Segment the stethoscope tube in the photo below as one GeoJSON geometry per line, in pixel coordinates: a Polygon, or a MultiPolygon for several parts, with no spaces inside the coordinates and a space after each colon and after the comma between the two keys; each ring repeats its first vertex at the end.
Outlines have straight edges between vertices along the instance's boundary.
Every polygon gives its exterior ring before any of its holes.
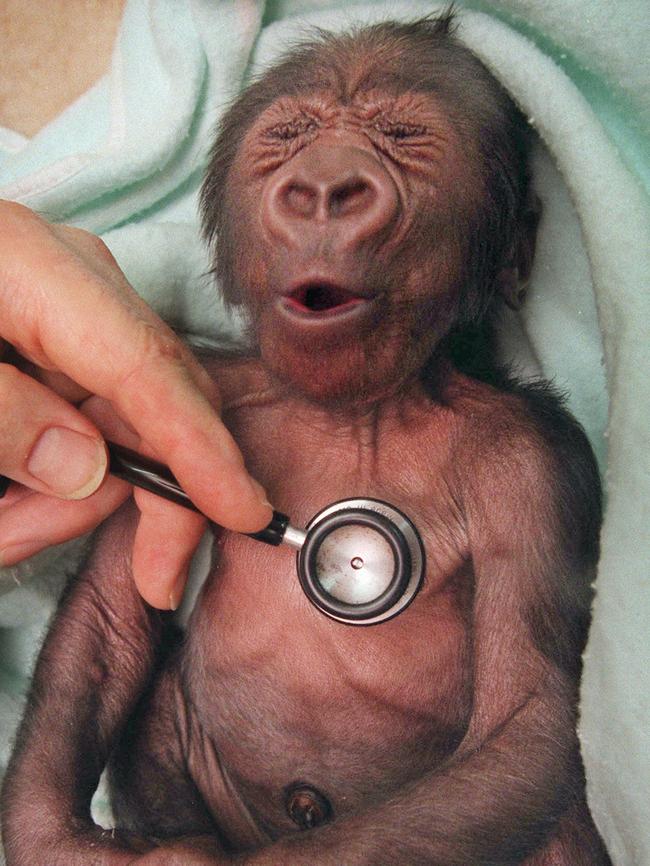
{"type": "MultiPolygon", "coordinates": [[[[383,622],[404,610],[419,591],[425,568],[425,553],[420,536],[411,520],[393,505],[376,499],[358,498],[333,503],[314,516],[305,530],[292,526],[287,515],[274,510],[270,523],[262,531],[247,534],[253,539],[274,546],[285,544],[297,550],[297,570],[300,583],[307,597],[322,613],[339,622],[354,625],[369,625],[383,622]]],[[[107,442],[110,473],[134,485],[195,511],[199,511],[168,467],[115,443],[107,442]]]]}

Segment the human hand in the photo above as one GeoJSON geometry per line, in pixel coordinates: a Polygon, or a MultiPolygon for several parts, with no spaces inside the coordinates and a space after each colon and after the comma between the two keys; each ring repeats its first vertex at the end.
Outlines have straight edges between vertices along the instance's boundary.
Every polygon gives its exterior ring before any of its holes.
{"type": "MultiPolygon", "coordinates": [[[[79,229],[49,224],[28,209],[14,203],[0,202],[0,358],[0,472],[17,482],[0,501],[0,564],[10,566],[50,545],[75,537],[93,528],[128,496],[129,486],[114,478],[106,478],[107,458],[102,433],[167,464],[196,505],[215,522],[238,531],[257,531],[269,522],[272,511],[260,486],[247,474],[238,448],[218,418],[219,398],[215,385],[184,345],[134,292],[101,239],[79,229]]],[[[181,596],[191,555],[203,532],[204,518],[143,491],[135,492],[141,516],[133,553],[133,572],[138,589],[146,601],[159,608],[176,607],[181,596]]]]}

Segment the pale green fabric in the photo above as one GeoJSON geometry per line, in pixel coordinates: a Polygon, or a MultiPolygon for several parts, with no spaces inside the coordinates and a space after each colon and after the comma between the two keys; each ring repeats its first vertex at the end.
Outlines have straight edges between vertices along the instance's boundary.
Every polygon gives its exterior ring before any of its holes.
{"type": "MultiPolygon", "coordinates": [[[[617,866],[644,866],[650,862],[650,832],[646,823],[650,795],[650,695],[648,635],[650,622],[650,456],[647,407],[650,401],[649,294],[650,222],[650,72],[647,58],[650,14],[646,0],[625,0],[614,7],[605,0],[470,0],[458,4],[461,38],[483,59],[526,111],[540,138],[535,157],[536,186],[545,206],[538,253],[528,301],[521,315],[506,318],[502,335],[502,352],[525,372],[542,373],[570,392],[569,405],[586,427],[604,472],[607,506],[593,626],[587,653],[582,695],[581,732],[592,809],[617,866]]],[[[440,8],[433,2],[332,3],[325,0],[241,0],[129,0],[109,74],[31,141],[0,128],[0,196],[24,202],[54,220],[69,222],[102,234],[135,287],[165,317],[183,330],[210,337],[237,332],[205,275],[209,264],[197,229],[197,193],[214,124],[251,69],[262,68],[310,25],[339,28],[354,20],[417,16],[440,8]]],[[[77,558],[78,544],[48,552],[0,576],[0,763],[5,761],[31,657],[57,589],[77,558]]]]}

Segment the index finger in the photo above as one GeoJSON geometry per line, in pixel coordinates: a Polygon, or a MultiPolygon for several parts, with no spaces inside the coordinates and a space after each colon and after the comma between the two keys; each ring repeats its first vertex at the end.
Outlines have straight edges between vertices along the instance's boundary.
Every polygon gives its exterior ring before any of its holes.
{"type": "Polygon", "coordinates": [[[5,220],[0,247],[3,277],[0,281],[0,305],[5,312],[0,321],[0,335],[40,366],[61,371],[85,388],[109,400],[162,461],[166,462],[197,506],[213,520],[230,529],[249,532],[260,530],[271,518],[271,509],[260,486],[248,475],[240,451],[217,415],[218,393],[213,381],[184,345],[131,288],[117,266],[108,267],[105,257],[98,266],[73,235],[67,246],[47,225],[32,213],[18,208],[13,211],[14,220],[5,220]],[[38,256],[33,255],[36,236],[38,256]]]}

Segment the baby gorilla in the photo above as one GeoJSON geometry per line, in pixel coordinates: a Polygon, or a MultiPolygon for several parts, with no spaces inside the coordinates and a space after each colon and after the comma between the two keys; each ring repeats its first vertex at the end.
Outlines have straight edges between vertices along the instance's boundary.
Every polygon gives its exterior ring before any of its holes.
{"type": "Polygon", "coordinates": [[[205,232],[216,244],[216,270],[230,303],[246,306],[253,353],[207,361],[224,395],[223,417],[274,504],[301,526],[323,506],[346,497],[369,496],[393,503],[412,518],[422,534],[428,567],[420,593],[398,617],[362,629],[333,621],[309,604],[297,583],[293,553],[217,529],[212,568],[183,639],[139,599],[129,575],[129,548],[137,513],[127,506],[104,529],[84,573],[68,589],[43,650],[4,794],[5,834],[10,866],[245,863],[249,866],[489,866],[601,866],[609,861],[586,808],[575,724],[580,658],[585,641],[600,516],[599,477],[585,436],[544,385],[520,386],[495,373],[491,383],[467,376],[451,358],[498,292],[513,300],[532,260],[537,211],[528,183],[525,122],[495,81],[454,36],[450,16],[406,25],[387,23],[341,36],[324,35],[298,48],[249,88],[227,113],[215,146],[203,194],[205,232]],[[118,830],[103,834],[89,819],[89,800],[107,763],[118,830]]]}

